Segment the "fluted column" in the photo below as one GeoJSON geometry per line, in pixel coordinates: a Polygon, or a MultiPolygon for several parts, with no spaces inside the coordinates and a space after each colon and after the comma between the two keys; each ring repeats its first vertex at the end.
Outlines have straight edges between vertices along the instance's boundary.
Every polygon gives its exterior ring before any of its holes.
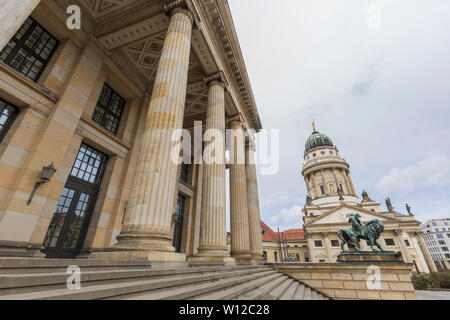
{"type": "Polygon", "coordinates": [[[305,235],[305,237],[307,240],[308,245],[309,253],[310,262],[313,263],[317,262],[317,261],[313,252],[315,252],[315,248],[313,239],[312,238],[312,234],[308,232],[305,235]]]}
{"type": "Polygon", "coordinates": [[[345,170],[342,170],[342,174],[348,191],[348,194],[352,194],[353,193],[351,185],[347,176],[347,174],[345,170]]]}
{"type": "Polygon", "coordinates": [[[199,251],[197,256],[202,257],[219,257],[230,256],[227,250],[226,235],[226,178],[225,155],[225,85],[223,75],[220,73],[209,77],[205,80],[209,87],[208,104],[205,132],[205,142],[206,158],[203,167],[202,200],[202,209],[201,214],[199,251]]]}
{"type": "Polygon", "coordinates": [[[230,162],[230,210],[231,244],[231,255],[239,259],[247,259],[251,258],[250,248],[249,225],[247,191],[245,161],[245,140],[243,122],[240,117],[230,122],[230,127],[233,134],[231,142],[230,162]]]}
{"type": "Polygon", "coordinates": [[[308,196],[312,198],[313,197],[312,195],[310,183],[311,183],[310,180],[310,176],[307,176],[305,180],[306,180],[306,183],[308,196]]]}
{"type": "Polygon", "coordinates": [[[329,240],[328,233],[326,232],[324,233],[323,234],[323,238],[326,251],[327,252],[328,262],[335,262],[333,261],[332,261],[331,244],[329,240]]]}
{"type": "Polygon", "coordinates": [[[40,2],[40,0],[1,0],[0,3],[0,52],[10,40],[16,33],[25,21],[31,14],[36,7],[40,2]]]}
{"type": "Polygon", "coordinates": [[[193,24],[193,18],[184,1],[174,1],[165,5],[165,12],[170,15],[170,23],[164,44],[151,99],[147,114],[138,163],[133,182],[126,216],[123,223],[121,234],[117,237],[118,243],[115,247],[125,250],[131,249],[169,252],[173,252],[171,228],[171,218],[174,211],[174,201],[176,194],[178,164],[170,157],[177,143],[171,140],[173,131],[182,128],[186,93],[192,30],[193,24]]]}
{"type": "Polygon", "coordinates": [[[246,166],[247,198],[248,202],[249,230],[250,244],[250,252],[253,258],[260,260],[263,260],[263,256],[262,239],[260,217],[259,196],[258,191],[255,158],[254,151],[255,153],[255,144],[251,139],[246,146],[245,160],[246,166]]]}
{"type": "Polygon", "coordinates": [[[418,232],[415,235],[418,243],[423,254],[429,269],[430,269],[431,272],[436,272],[438,271],[436,266],[428,249],[425,242],[422,234],[418,232]]]}
{"type": "Polygon", "coordinates": [[[349,182],[351,187],[352,193],[354,195],[356,195],[356,191],[354,185],[349,171],[347,171],[347,174],[349,182]]]}
{"type": "Polygon", "coordinates": [[[395,234],[399,243],[399,244],[404,262],[411,263],[412,261],[412,260],[403,238],[402,237],[403,231],[401,230],[395,230],[395,234]]]}

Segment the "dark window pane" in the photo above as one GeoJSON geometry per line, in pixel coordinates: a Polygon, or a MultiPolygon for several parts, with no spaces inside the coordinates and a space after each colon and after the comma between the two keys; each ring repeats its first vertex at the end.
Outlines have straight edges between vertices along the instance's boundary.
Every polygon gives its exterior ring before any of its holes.
{"type": "Polygon", "coordinates": [[[53,36],[44,29],[35,21],[29,17],[10,41],[5,47],[0,54],[0,60],[2,61],[26,77],[34,81],[37,81],[54,53],[59,43],[53,36]]]}
{"type": "Polygon", "coordinates": [[[114,134],[116,134],[125,103],[125,99],[118,95],[112,88],[105,84],[103,88],[96,106],[92,118],[92,120],[100,125],[108,131],[114,134]]]}
{"type": "Polygon", "coordinates": [[[15,107],[0,99],[0,143],[6,134],[11,125],[16,117],[18,113],[18,108],[15,107]]]}

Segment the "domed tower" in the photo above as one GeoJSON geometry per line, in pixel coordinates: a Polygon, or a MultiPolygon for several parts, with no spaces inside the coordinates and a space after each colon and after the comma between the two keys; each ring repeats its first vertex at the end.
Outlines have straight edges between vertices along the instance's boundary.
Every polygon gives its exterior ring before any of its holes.
{"type": "Polygon", "coordinates": [[[305,142],[304,163],[302,173],[306,184],[309,201],[308,205],[320,206],[334,203],[339,204],[341,199],[350,204],[357,204],[359,199],[356,194],[354,186],[350,175],[349,166],[345,159],[340,156],[339,151],[333,143],[330,137],[317,131],[313,122],[313,131],[310,137],[305,142]]]}

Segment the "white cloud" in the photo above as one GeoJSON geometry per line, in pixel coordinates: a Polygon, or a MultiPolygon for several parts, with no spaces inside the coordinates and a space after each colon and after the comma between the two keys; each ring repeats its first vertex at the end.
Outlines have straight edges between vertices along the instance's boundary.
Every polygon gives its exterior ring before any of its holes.
{"type": "Polygon", "coordinates": [[[416,164],[403,168],[394,168],[385,176],[381,178],[375,186],[378,192],[382,193],[407,192],[413,191],[416,187],[423,186],[431,186],[444,185],[450,183],[450,159],[441,155],[432,155],[419,162],[416,164]]]}
{"type": "Polygon", "coordinates": [[[285,190],[280,190],[282,191],[277,191],[271,194],[261,202],[264,207],[270,207],[270,206],[287,204],[291,202],[298,201],[300,200],[296,197],[292,195],[285,190]]]}
{"type": "Polygon", "coordinates": [[[294,205],[289,208],[285,208],[281,210],[275,215],[269,218],[269,222],[271,226],[276,227],[280,227],[281,231],[294,228],[299,228],[301,224],[301,207],[298,205],[294,205]]]}

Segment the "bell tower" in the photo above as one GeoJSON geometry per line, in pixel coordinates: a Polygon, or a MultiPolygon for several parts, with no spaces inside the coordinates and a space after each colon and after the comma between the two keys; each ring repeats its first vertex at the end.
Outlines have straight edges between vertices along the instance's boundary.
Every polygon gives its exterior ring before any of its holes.
{"type": "Polygon", "coordinates": [[[308,198],[308,204],[320,206],[321,205],[338,204],[342,201],[349,203],[358,203],[358,199],[350,174],[349,165],[344,158],[341,157],[337,148],[333,143],[330,137],[318,131],[313,121],[313,131],[306,141],[305,145],[304,162],[302,172],[307,188],[308,198]]]}

